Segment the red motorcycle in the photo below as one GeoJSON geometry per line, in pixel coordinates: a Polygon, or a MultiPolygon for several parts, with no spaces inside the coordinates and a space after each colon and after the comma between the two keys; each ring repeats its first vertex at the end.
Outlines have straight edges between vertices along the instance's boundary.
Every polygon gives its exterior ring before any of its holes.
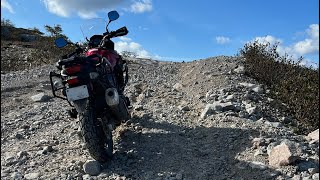
{"type": "Polygon", "coordinates": [[[115,31],[109,32],[108,25],[113,21],[119,18],[118,11],[111,11],[108,13],[109,21],[105,27],[107,31],[101,35],[94,35],[87,39],[88,45],[86,49],[80,47],[80,45],[69,42],[63,38],[57,38],[55,41],[56,46],[60,48],[64,47],[70,43],[76,47],[75,51],[70,54],[65,55],[55,64],[60,73],[50,72],[50,79],[53,96],[59,98],[66,100],[73,107],[68,113],[74,118],[78,117],[80,122],[82,137],[91,156],[96,160],[101,162],[105,162],[113,156],[113,145],[112,132],[118,124],[126,120],[130,119],[130,114],[128,109],[130,102],[128,98],[124,96],[123,92],[128,80],[128,70],[126,62],[114,49],[114,44],[111,38],[127,35],[128,31],[125,26],[115,31]]]}

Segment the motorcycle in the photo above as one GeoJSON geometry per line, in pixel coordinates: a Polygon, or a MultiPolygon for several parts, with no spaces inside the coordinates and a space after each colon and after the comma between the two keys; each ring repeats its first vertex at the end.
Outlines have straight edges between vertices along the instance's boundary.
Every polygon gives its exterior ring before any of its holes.
{"type": "Polygon", "coordinates": [[[128,68],[126,62],[114,49],[114,44],[111,38],[127,35],[128,31],[125,26],[115,31],[109,31],[108,26],[111,22],[116,20],[120,17],[117,11],[110,11],[108,14],[109,22],[105,27],[106,31],[102,35],[96,34],[87,39],[88,45],[86,49],[82,48],[79,44],[72,43],[61,37],[56,39],[55,44],[59,49],[71,44],[76,47],[74,52],[63,56],[56,64],[57,69],[61,72],[50,71],[50,79],[53,96],[67,101],[72,108],[68,113],[74,118],[78,118],[80,123],[82,137],[91,156],[96,160],[101,162],[105,162],[113,156],[113,142],[112,131],[124,121],[130,119],[130,114],[128,109],[130,102],[128,98],[124,96],[123,92],[128,80],[128,68]]]}

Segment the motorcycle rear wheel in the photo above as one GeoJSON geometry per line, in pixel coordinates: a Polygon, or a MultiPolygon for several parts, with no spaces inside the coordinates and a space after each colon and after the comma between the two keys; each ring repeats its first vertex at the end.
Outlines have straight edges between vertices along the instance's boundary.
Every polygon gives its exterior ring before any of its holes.
{"type": "Polygon", "coordinates": [[[113,146],[112,133],[110,130],[106,136],[104,132],[101,124],[98,120],[93,106],[92,105],[93,103],[89,100],[83,113],[79,113],[79,120],[80,120],[82,136],[90,155],[96,160],[100,162],[105,162],[112,157],[113,153],[113,146]]]}

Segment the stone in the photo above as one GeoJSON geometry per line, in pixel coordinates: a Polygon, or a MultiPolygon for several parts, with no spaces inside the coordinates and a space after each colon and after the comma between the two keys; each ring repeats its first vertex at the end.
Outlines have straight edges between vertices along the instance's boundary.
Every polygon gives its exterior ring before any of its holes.
{"type": "Polygon", "coordinates": [[[14,179],[22,179],[23,177],[23,175],[19,172],[14,172],[11,174],[11,178],[14,179]]]}
{"type": "Polygon", "coordinates": [[[265,124],[269,126],[276,127],[280,127],[283,125],[279,122],[275,122],[265,121],[265,124]]]}
{"type": "Polygon", "coordinates": [[[249,115],[253,115],[253,114],[257,113],[257,107],[254,106],[254,107],[247,108],[246,111],[249,115]]]}
{"type": "Polygon", "coordinates": [[[49,98],[50,100],[50,96],[46,95],[43,93],[39,93],[39,94],[31,96],[31,99],[35,102],[43,102],[48,100],[49,98]]]}
{"type": "Polygon", "coordinates": [[[184,105],[180,105],[179,107],[178,105],[178,109],[182,111],[190,111],[190,108],[188,106],[184,105]]]}
{"type": "Polygon", "coordinates": [[[24,177],[24,178],[28,180],[35,179],[39,178],[40,177],[40,173],[27,173],[29,174],[25,174],[24,177]]]}
{"type": "Polygon", "coordinates": [[[83,169],[85,173],[90,175],[95,176],[99,175],[101,171],[101,164],[97,161],[93,160],[90,160],[86,161],[83,165],[83,169]]]}
{"type": "MultiPolygon", "coordinates": [[[[213,104],[207,104],[205,108],[202,112],[200,116],[201,119],[203,119],[210,115],[214,114],[215,110],[214,112],[214,109],[217,108],[217,106],[216,106],[213,104]]],[[[222,110],[222,107],[218,107],[220,110],[221,108],[222,110]]]]}
{"type": "Polygon", "coordinates": [[[319,129],[316,130],[308,134],[308,135],[306,136],[312,140],[320,141],[319,140],[319,129]]]}
{"type": "Polygon", "coordinates": [[[234,72],[238,74],[242,74],[246,71],[245,70],[244,66],[238,66],[235,70],[234,68],[234,72]]]}
{"type": "Polygon", "coordinates": [[[258,86],[253,87],[252,90],[253,91],[257,93],[263,93],[264,91],[262,87],[258,85],[258,86]]]}
{"type": "Polygon", "coordinates": [[[24,156],[28,156],[29,155],[28,152],[24,151],[21,151],[17,153],[17,155],[18,159],[22,158],[24,156]]]}
{"type": "Polygon", "coordinates": [[[288,140],[286,140],[281,143],[281,144],[276,146],[272,149],[268,158],[269,162],[269,166],[270,165],[274,167],[279,167],[288,165],[294,162],[299,159],[300,154],[301,156],[302,151],[299,147],[299,145],[298,144],[288,140]]]}
{"type": "Polygon", "coordinates": [[[134,105],[133,109],[134,107],[134,110],[138,111],[142,111],[143,109],[143,105],[134,105]]]}
{"type": "Polygon", "coordinates": [[[43,149],[43,150],[48,152],[52,152],[53,150],[52,146],[45,146],[43,149]]]}
{"type": "Polygon", "coordinates": [[[252,140],[253,148],[258,148],[258,147],[266,145],[265,143],[265,139],[263,138],[255,138],[252,140]]]}
{"type": "Polygon", "coordinates": [[[303,160],[299,161],[298,165],[297,163],[298,169],[300,171],[309,171],[310,173],[310,171],[314,172],[312,174],[319,172],[319,166],[317,162],[312,159],[307,159],[309,160],[303,160]]]}
{"type": "Polygon", "coordinates": [[[85,180],[93,180],[93,178],[88,174],[86,174],[82,176],[82,179],[85,180]]]}
{"type": "Polygon", "coordinates": [[[246,82],[242,83],[239,83],[239,85],[246,87],[251,88],[255,87],[255,84],[249,83],[244,83],[246,82]]]}
{"type": "Polygon", "coordinates": [[[254,162],[250,162],[249,165],[251,168],[256,169],[264,170],[267,169],[267,165],[264,164],[264,163],[256,161],[252,161],[254,162]]]}
{"type": "Polygon", "coordinates": [[[179,91],[182,90],[183,86],[181,83],[177,83],[173,86],[173,90],[179,91]]]}
{"type": "Polygon", "coordinates": [[[226,100],[230,101],[234,101],[234,95],[232,93],[230,96],[229,94],[226,98],[226,100]]]}
{"type": "Polygon", "coordinates": [[[316,173],[319,173],[319,169],[317,168],[308,168],[308,172],[312,175],[316,173]]]}

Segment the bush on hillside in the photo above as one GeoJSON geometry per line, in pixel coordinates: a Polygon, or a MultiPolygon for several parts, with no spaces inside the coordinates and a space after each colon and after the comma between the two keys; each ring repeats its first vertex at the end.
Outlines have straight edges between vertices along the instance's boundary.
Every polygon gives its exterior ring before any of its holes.
{"type": "Polygon", "coordinates": [[[315,69],[311,67],[301,66],[300,64],[303,59],[302,57],[295,61],[287,55],[281,56],[278,54],[277,49],[278,44],[273,45],[267,44],[262,44],[256,41],[252,43],[248,43],[240,50],[240,54],[245,58],[245,67],[247,75],[270,87],[273,98],[280,100],[288,106],[288,110],[295,116],[299,123],[298,128],[298,132],[301,133],[305,131],[309,132],[315,129],[319,128],[319,68],[315,69]]]}
{"type": "Polygon", "coordinates": [[[15,27],[15,25],[10,21],[12,20],[2,18],[1,21],[1,26],[11,27],[15,27]]]}

